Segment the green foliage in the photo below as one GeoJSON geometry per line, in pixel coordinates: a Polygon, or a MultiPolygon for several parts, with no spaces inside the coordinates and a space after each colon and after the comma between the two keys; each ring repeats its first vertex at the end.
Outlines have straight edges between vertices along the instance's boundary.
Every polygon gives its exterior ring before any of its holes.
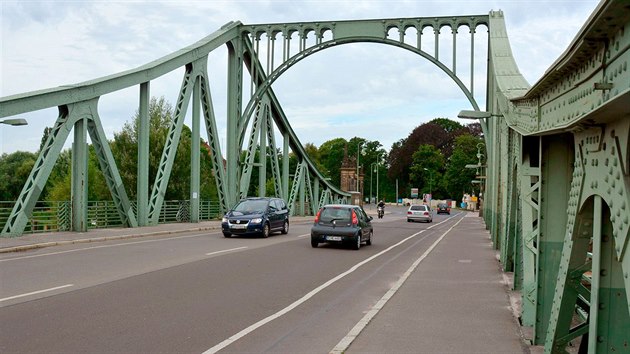
{"type": "MultiPolygon", "coordinates": [[[[319,152],[321,164],[325,167],[321,172],[324,176],[331,178],[331,183],[337,186],[340,186],[340,173],[341,163],[343,160],[345,151],[348,146],[348,142],[342,138],[337,138],[324,142],[319,148],[319,152]]],[[[356,146],[355,151],[356,153],[356,146]]]]}
{"type": "Polygon", "coordinates": [[[436,118],[430,121],[430,122],[438,125],[443,128],[444,131],[448,133],[452,133],[464,128],[465,127],[458,122],[451,120],[447,118],[436,118]]]}
{"type": "Polygon", "coordinates": [[[2,154],[0,157],[0,200],[5,201],[13,201],[17,199],[32,169],[37,158],[37,155],[29,152],[18,151],[11,154],[2,154]]]}
{"type": "MultiPolygon", "coordinates": [[[[136,113],[132,123],[126,123],[121,132],[115,134],[111,146],[123,183],[127,188],[129,199],[135,199],[137,182],[139,113],[136,113]]],[[[163,97],[159,98],[152,97],[149,106],[149,117],[150,121],[149,128],[149,195],[153,187],[168,134],[170,126],[173,120],[173,108],[163,97]]],[[[184,200],[190,198],[191,139],[191,130],[184,125],[181,135],[164,200],[184,200]]],[[[201,168],[200,187],[200,199],[213,199],[217,197],[216,185],[212,171],[211,155],[207,144],[202,142],[200,150],[201,168]]]]}
{"type": "Polygon", "coordinates": [[[410,181],[412,187],[420,187],[420,193],[423,194],[432,193],[434,199],[439,199],[444,198],[444,194],[440,184],[442,173],[444,166],[444,158],[441,152],[434,146],[425,144],[420,146],[418,150],[412,155],[413,163],[410,169],[410,181]]]}
{"type": "MultiPolygon", "coordinates": [[[[43,199],[50,201],[65,201],[71,199],[72,157],[69,149],[60,153],[55,166],[52,171],[47,183],[48,189],[46,195],[43,199]]],[[[101,172],[97,156],[94,148],[90,145],[88,153],[88,200],[112,200],[111,195],[102,172],[101,172]]]]}
{"type": "MultiPolygon", "coordinates": [[[[455,147],[445,174],[445,188],[452,199],[460,199],[463,193],[472,191],[471,180],[474,179],[477,171],[474,169],[468,169],[464,167],[468,164],[478,164],[478,160],[477,155],[478,149],[477,145],[480,144],[482,154],[485,150],[483,147],[483,140],[471,135],[462,135],[455,139],[455,147]]],[[[482,164],[484,163],[482,159],[482,164]]]]}

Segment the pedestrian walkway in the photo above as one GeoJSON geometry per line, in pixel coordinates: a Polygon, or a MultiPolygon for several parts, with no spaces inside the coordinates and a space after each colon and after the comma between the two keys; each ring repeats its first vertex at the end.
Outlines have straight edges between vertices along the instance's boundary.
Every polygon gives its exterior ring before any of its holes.
{"type": "Polygon", "coordinates": [[[354,340],[344,353],[530,353],[530,349],[524,341],[509,298],[508,288],[493,249],[489,234],[477,213],[469,212],[457,226],[445,236],[410,275],[397,291],[354,340]]]}

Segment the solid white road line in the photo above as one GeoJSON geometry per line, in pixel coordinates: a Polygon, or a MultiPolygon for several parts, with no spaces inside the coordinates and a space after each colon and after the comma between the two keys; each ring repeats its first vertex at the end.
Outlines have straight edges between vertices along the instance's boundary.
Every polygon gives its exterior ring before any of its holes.
{"type": "Polygon", "coordinates": [[[212,252],[211,253],[207,253],[206,256],[209,256],[217,254],[229,252],[243,249],[247,249],[249,247],[245,246],[242,246],[244,247],[239,247],[231,249],[224,250],[212,252]]]}
{"type": "Polygon", "coordinates": [[[51,288],[32,292],[14,296],[9,297],[0,299],[0,302],[2,302],[18,298],[25,297],[42,293],[56,290],[68,287],[71,287],[75,285],[73,284],[67,284],[65,285],[51,288]]]}
{"type": "Polygon", "coordinates": [[[462,218],[451,227],[434,242],[411,266],[403,275],[375,305],[366,314],[349,332],[330,352],[329,354],[341,354],[345,352],[351,344],[372,319],[385,305],[404,283],[417,267],[433,250],[451,230],[461,222],[464,219],[462,218]]]}
{"type": "Polygon", "coordinates": [[[207,350],[202,354],[211,354],[216,353],[262,326],[280,317],[294,309],[334,283],[348,275],[354,272],[360,267],[395,248],[400,245],[433,228],[449,220],[448,218],[446,220],[422,230],[408,237],[380,252],[356,264],[346,271],[329,280],[311,291],[285,308],[253,324],[207,350]]]}

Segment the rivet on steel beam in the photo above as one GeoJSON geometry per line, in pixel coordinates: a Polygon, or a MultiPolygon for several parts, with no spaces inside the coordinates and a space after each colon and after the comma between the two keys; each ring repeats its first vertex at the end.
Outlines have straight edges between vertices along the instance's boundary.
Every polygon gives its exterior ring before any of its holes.
{"type": "Polygon", "coordinates": [[[613,88],[613,84],[611,83],[594,83],[593,89],[596,90],[610,90],[613,88]]]}

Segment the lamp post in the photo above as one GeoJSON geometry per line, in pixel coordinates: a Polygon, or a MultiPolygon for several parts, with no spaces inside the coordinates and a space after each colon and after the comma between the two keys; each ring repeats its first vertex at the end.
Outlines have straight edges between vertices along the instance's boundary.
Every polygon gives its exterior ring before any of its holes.
{"type": "MultiPolygon", "coordinates": [[[[20,126],[27,125],[28,123],[25,119],[21,118],[13,118],[15,119],[10,119],[0,120],[0,124],[6,124],[12,126],[20,126]]],[[[2,155],[2,146],[0,146],[0,155],[2,155]]]]}
{"type": "Polygon", "coordinates": [[[378,161],[377,161],[370,164],[370,170],[371,174],[370,175],[370,200],[372,200],[372,172],[376,172],[377,181],[376,186],[376,195],[374,200],[378,200],[379,199],[378,194],[379,196],[379,182],[378,165],[378,161]]]}
{"type": "Polygon", "coordinates": [[[360,191],[359,187],[360,185],[360,181],[359,183],[360,176],[359,171],[360,167],[359,163],[360,159],[360,149],[361,143],[360,141],[357,145],[357,163],[356,182],[356,189],[358,193],[360,191]]]}
{"type": "Polygon", "coordinates": [[[424,170],[429,172],[430,174],[430,194],[429,192],[430,196],[429,205],[431,205],[432,193],[432,170],[426,169],[428,168],[423,168],[424,170]]]}
{"type": "Polygon", "coordinates": [[[21,126],[26,125],[28,124],[26,120],[21,118],[17,118],[19,119],[10,119],[0,120],[0,124],[5,124],[13,126],[21,126]]]}

